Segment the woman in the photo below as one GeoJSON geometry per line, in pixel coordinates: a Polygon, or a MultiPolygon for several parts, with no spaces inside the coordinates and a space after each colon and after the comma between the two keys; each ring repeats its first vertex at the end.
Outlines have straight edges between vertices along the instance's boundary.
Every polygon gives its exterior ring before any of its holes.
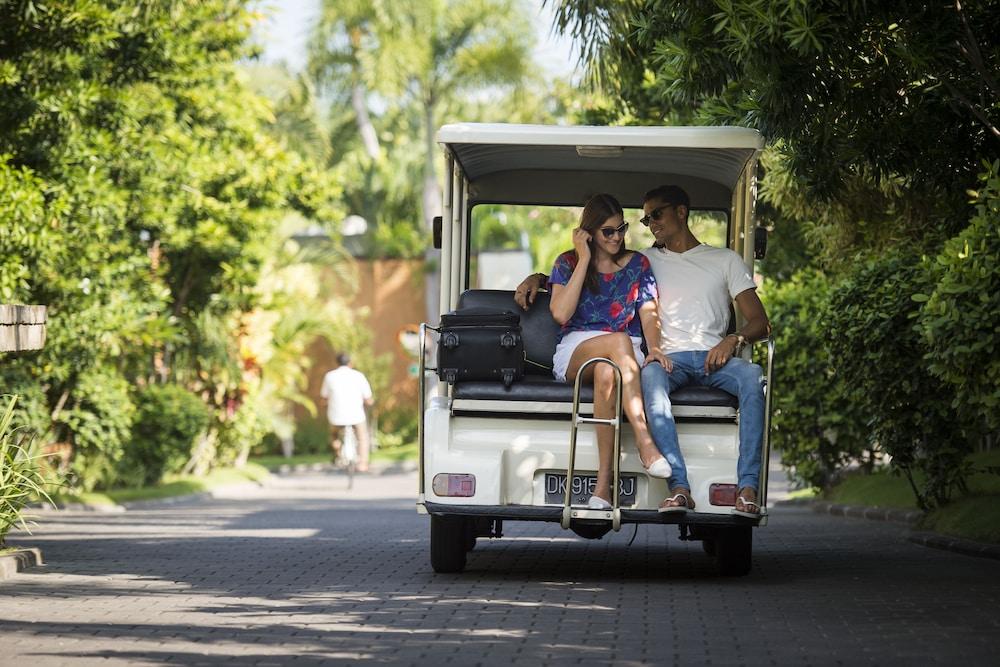
{"type": "MultiPolygon", "coordinates": [[[[648,346],[647,362],[667,363],[659,347],[660,337],[656,284],[647,257],[626,249],[624,236],[628,228],[620,203],[612,195],[600,194],[589,199],[582,212],[580,226],[573,230],[573,249],[560,255],[556,260],[548,283],[552,315],[561,327],[553,362],[553,373],[557,380],[574,383],[581,367],[587,360],[597,357],[609,358],[620,367],[622,375],[624,411],[632,425],[641,462],[649,475],[666,479],[671,473],[670,466],[657,449],[650,435],[643,407],[639,370],[645,359],[640,347],[644,335],[648,346]]],[[[596,488],[588,503],[590,509],[610,509],[613,444],[612,426],[596,426],[599,461],[596,488]]],[[[585,369],[584,381],[592,381],[594,386],[594,415],[598,418],[613,418],[616,375],[609,364],[594,364],[585,369]]]]}

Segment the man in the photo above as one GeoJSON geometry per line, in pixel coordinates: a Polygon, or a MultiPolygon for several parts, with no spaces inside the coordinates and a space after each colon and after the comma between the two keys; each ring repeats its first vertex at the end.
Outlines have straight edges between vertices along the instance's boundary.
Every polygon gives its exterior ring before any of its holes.
{"type": "MultiPolygon", "coordinates": [[[[740,405],[738,479],[738,491],[734,514],[753,517],[759,515],[758,492],[764,419],[764,403],[761,368],[738,357],[744,346],[769,335],[770,326],[766,313],[755,291],[756,286],[741,257],[731,250],[701,244],[689,228],[690,203],[687,193],[679,187],[667,185],[653,189],[644,196],[642,224],[649,226],[656,240],[654,247],[641,251],[650,261],[660,295],[659,311],[662,332],[661,349],[667,353],[667,364],[647,363],[642,370],[642,384],[646,414],[654,440],[672,468],[671,494],[660,506],[661,513],[695,509],[669,400],[670,392],[687,385],[703,385],[725,390],[737,397],[740,405]],[[735,304],[746,322],[740,330],[727,336],[731,301],[735,304]]],[[[546,276],[537,273],[520,283],[514,296],[517,303],[526,309],[545,282],[546,276]]]]}
{"type": "Polygon", "coordinates": [[[346,428],[352,428],[357,446],[358,463],[357,472],[366,472],[369,467],[369,442],[366,419],[365,407],[373,404],[372,390],[368,381],[364,375],[352,367],[349,355],[340,353],[337,358],[338,367],[324,375],[320,396],[327,401],[327,415],[331,428],[331,447],[335,464],[340,455],[346,428]]]}

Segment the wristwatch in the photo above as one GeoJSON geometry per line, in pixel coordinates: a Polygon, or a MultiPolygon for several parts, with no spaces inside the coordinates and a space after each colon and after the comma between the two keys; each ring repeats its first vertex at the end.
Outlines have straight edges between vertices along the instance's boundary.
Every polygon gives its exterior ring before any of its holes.
{"type": "Polygon", "coordinates": [[[748,341],[746,337],[740,333],[733,333],[728,336],[734,336],[737,340],[737,345],[734,351],[734,356],[739,356],[742,352],[745,347],[748,343],[748,341]]]}

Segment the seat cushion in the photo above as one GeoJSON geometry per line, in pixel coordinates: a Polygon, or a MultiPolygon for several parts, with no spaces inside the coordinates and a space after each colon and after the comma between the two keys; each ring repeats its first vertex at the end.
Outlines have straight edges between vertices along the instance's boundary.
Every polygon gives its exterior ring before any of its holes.
{"type": "MultiPolygon", "coordinates": [[[[473,381],[456,383],[454,389],[454,398],[473,400],[496,400],[571,403],[573,399],[573,386],[556,380],[551,376],[547,378],[535,375],[527,375],[521,380],[506,388],[501,382],[483,382],[473,381]]],[[[738,404],[736,398],[727,392],[712,388],[696,386],[688,386],[671,393],[671,401],[673,405],[684,406],[704,406],[737,408],[738,404]]],[[[593,403],[593,385],[584,385],[581,389],[581,403],[593,403]]]]}

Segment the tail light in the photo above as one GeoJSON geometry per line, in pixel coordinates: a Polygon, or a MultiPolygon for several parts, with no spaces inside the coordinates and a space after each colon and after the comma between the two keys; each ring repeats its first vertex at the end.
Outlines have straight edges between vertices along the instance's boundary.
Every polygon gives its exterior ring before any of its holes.
{"type": "Polygon", "coordinates": [[[440,473],[435,475],[432,481],[432,489],[435,495],[442,497],[469,497],[474,496],[476,485],[475,475],[467,474],[440,473]]]}
{"type": "Polygon", "coordinates": [[[709,491],[709,501],[711,505],[722,506],[735,506],[737,494],[737,485],[733,484],[711,484],[709,491]]]}

